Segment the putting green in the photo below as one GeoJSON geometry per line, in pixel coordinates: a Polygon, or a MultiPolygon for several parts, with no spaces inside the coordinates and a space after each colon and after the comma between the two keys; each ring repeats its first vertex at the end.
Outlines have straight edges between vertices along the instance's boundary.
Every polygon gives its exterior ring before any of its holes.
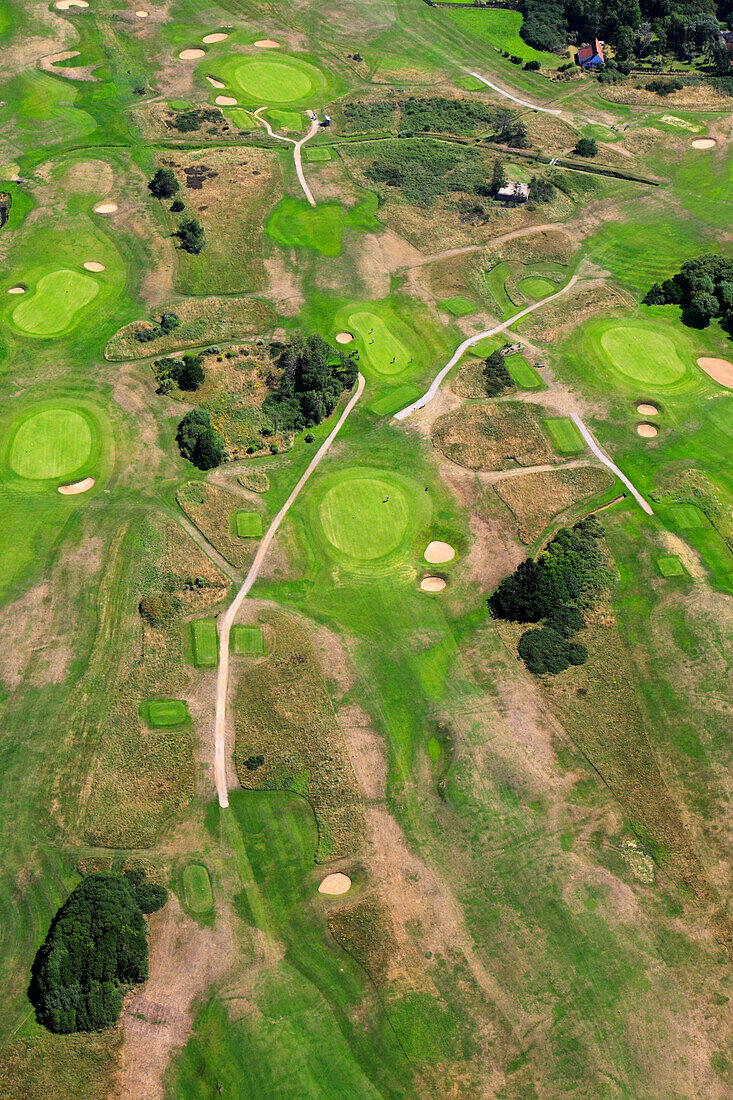
{"type": "Polygon", "coordinates": [[[613,323],[602,334],[600,340],[601,347],[615,369],[626,377],[649,386],[670,386],[677,382],[688,373],[688,367],[680,356],[675,342],[668,336],[643,323],[613,323]]]}
{"type": "Polygon", "coordinates": [[[70,327],[99,292],[100,284],[96,279],[85,273],[63,268],[46,273],[39,279],[32,293],[26,295],[12,313],[12,323],[17,329],[30,335],[42,337],[56,335],[70,327]]]}
{"type": "Polygon", "coordinates": [[[173,699],[165,699],[163,700],[151,700],[147,708],[149,724],[154,727],[161,728],[166,728],[180,725],[187,721],[189,717],[188,707],[186,701],[173,699]]]}
{"type": "Polygon", "coordinates": [[[394,334],[380,316],[368,311],[357,311],[348,316],[345,327],[349,331],[353,332],[359,343],[360,356],[379,373],[389,375],[400,373],[410,364],[410,352],[403,342],[394,334]]]}
{"type": "Polygon", "coordinates": [[[52,407],[33,414],[20,424],[12,441],[9,458],[10,467],[23,478],[40,479],[68,477],[80,468],[89,457],[92,447],[92,430],[86,417],[70,409],[52,407]]]}
{"type": "Polygon", "coordinates": [[[241,99],[262,104],[292,104],[311,96],[325,83],[323,76],[316,68],[303,61],[287,56],[240,57],[231,67],[227,66],[229,81],[240,94],[241,99]]]}
{"type": "Polygon", "coordinates": [[[398,547],[406,531],[409,516],[407,500],[400,489],[393,483],[376,477],[354,477],[339,482],[326,493],[320,504],[320,521],[326,537],[334,547],[351,557],[361,560],[372,560],[386,555],[398,547]]]}

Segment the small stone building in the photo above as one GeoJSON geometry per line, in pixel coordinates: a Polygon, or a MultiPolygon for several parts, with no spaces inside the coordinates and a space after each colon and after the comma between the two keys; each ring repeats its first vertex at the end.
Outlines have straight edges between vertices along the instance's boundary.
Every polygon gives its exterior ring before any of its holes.
{"type": "Polygon", "coordinates": [[[528,201],[529,197],[529,184],[517,181],[508,181],[497,193],[497,199],[511,203],[523,203],[528,201]]]}

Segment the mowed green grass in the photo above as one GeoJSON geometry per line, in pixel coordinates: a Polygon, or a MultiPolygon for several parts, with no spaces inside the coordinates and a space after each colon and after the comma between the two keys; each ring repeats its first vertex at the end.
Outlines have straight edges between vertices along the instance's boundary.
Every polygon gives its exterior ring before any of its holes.
{"type": "Polygon", "coordinates": [[[585,450],[586,445],[578,429],[571,419],[566,417],[546,418],[542,420],[543,426],[548,433],[555,448],[560,454],[576,454],[585,450]]]}
{"type": "Polygon", "coordinates": [[[201,619],[191,623],[193,647],[193,656],[194,664],[198,667],[214,667],[218,661],[218,635],[215,621],[211,619],[201,619]]]}
{"type": "Polygon", "coordinates": [[[236,533],[238,537],[243,538],[259,537],[262,533],[263,527],[261,514],[257,512],[238,511],[235,516],[236,533]]]}
{"type": "Polygon", "coordinates": [[[183,869],[182,878],[185,902],[187,907],[191,912],[199,914],[208,912],[212,908],[214,899],[208,869],[201,863],[190,863],[183,869]]]}
{"type": "Polygon", "coordinates": [[[657,558],[656,564],[661,575],[666,578],[681,576],[685,576],[685,570],[679,558],[675,555],[662,555],[657,558]]]}
{"type": "Polygon", "coordinates": [[[376,477],[350,477],[331,487],[320,501],[319,517],[323,531],[331,545],[350,557],[363,561],[380,558],[396,549],[402,540],[408,524],[408,503],[403,493],[393,481],[376,477]]]}
{"type": "Polygon", "coordinates": [[[536,301],[540,300],[556,292],[558,287],[548,279],[538,276],[530,276],[521,279],[518,285],[523,294],[536,301]]]}
{"type": "Polygon", "coordinates": [[[398,374],[410,365],[411,354],[406,345],[390,328],[380,315],[366,310],[358,310],[347,315],[346,326],[358,340],[361,360],[383,375],[398,374]]]}
{"type": "Polygon", "coordinates": [[[505,364],[512,378],[519,388],[527,390],[534,390],[542,388],[544,384],[543,380],[535,370],[520,353],[516,353],[505,358],[505,364]]]}
{"type": "Polygon", "coordinates": [[[629,322],[609,323],[600,337],[600,345],[614,369],[628,379],[656,388],[669,386],[681,381],[690,368],[680,356],[678,348],[669,336],[642,322],[629,322]]]}
{"type": "Polygon", "coordinates": [[[35,412],[21,423],[14,436],[10,448],[9,461],[13,470],[22,477],[32,479],[58,478],[68,476],[82,467],[89,457],[92,449],[92,431],[89,421],[84,415],[68,408],[54,407],[35,412]]]}
{"type": "Polygon", "coordinates": [[[459,317],[468,315],[476,311],[477,307],[475,303],[463,296],[455,296],[442,300],[439,304],[454,316],[459,317]]]}
{"type": "Polygon", "coordinates": [[[708,526],[707,521],[696,505],[688,504],[673,505],[669,510],[675,524],[683,530],[693,530],[708,526]]]}
{"type": "Polygon", "coordinates": [[[232,648],[234,653],[240,655],[257,656],[265,654],[265,643],[263,629],[260,625],[242,624],[234,624],[232,631],[232,648]]]}
{"type": "Polygon", "coordinates": [[[187,704],[184,700],[170,699],[159,699],[150,701],[147,705],[147,717],[150,725],[157,728],[165,728],[179,726],[188,721],[190,717],[187,704]]]}
{"type": "Polygon", "coordinates": [[[328,82],[324,74],[314,66],[303,60],[279,53],[277,56],[245,57],[230,58],[217,63],[217,71],[244,103],[256,105],[286,105],[298,103],[326,91],[328,82]]]}
{"type": "Polygon", "coordinates": [[[299,247],[311,249],[324,256],[335,257],[341,253],[343,235],[348,230],[363,232],[378,229],[379,225],[373,217],[372,204],[368,203],[347,209],[337,202],[320,203],[314,208],[305,201],[286,197],[275,208],[265,226],[266,231],[277,243],[287,247],[299,247]]]}
{"type": "Polygon", "coordinates": [[[20,331],[36,337],[46,337],[58,335],[80,320],[83,310],[92,302],[99,292],[100,286],[96,279],[85,273],[61,267],[40,277],[33,290],[26,294],[12,313],[12,324],[20,331]]]}

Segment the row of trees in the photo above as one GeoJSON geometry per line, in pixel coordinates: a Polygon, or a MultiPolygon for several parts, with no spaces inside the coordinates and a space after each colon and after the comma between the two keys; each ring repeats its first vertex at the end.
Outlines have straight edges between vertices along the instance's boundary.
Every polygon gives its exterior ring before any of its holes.
{"type": "Polygon", "coordinates": [[[55,1033],[101,1030],[114,1024],[119,1017],[124,994],[129,986],[145,981],[148,975],[147,929],[144,916],[165,905],[168,893],[163,887],[147,882],[143,873],[130,871],[122,875],[92,874],[82,880],[56,914],[44,942],[34,960],[28,993],[39,1023],[55,1033]]]}
{"type": "Polygon", "coordinates": [[[493,617],[524,623],[544,623],[539,629],[527,631],[521,636],[518,647],[520,655],[533,674],[556,673],[573,664],[582,664],[587,655],[586,647],[572,638],[585,624],[583,611],[593,606],[610,580],[607,558],[601,544],[605,531],[592,516],[558,533],[536,560],[529,558],[519,564],[513,574],[503,580],[487,602],[493,617]]]}
{"type": "MultiPolygon", "coordinates": [[[[178,239],[180,246],[183,250],[193,254],[201,253],[205,243],[205,232],[199,221],[194,218],[181,220],[174,234],[178,239]]],[[[180,184],[171,168],[159,168],[148,183],[148,188],[155,197],[161,200],[171,199],[180,191],[180,184]]],[[[175,201],[171,207],[174,212],[182,212],[185,206],[179,201],[175,201]]]]}
{"type": "Polygon", "coordinates": [[[649,305],[672,304],[681,306],[683,322],[696,327],[706,327],[713,318],[718,318],[728,333],[733,335],[733,260],[715,254],[705,254],[700,257],[686,262],[678,273],[661,284],[655,283],[651,286],[644,299],[644,303],[649,305]]]}

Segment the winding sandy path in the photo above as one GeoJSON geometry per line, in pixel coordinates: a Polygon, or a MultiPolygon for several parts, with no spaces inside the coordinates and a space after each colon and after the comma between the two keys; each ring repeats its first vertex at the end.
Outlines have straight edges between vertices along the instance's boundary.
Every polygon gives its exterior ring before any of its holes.
{"type": "Polygon", "coordinates": [[[490,329],[480,332],[473,336],[469,337],[460,344],[449,361],[436,376],[427,391],[417,400],[395,414],[395,419],[402,420],[414,412],[424,407],[436,394],[444,378],[461,358],[467,349],[484,339],[495,335],[509,328],[516,322],[542,306],[557,299],[573,287],[578,280],[578,276],[574,275],[565,286],[554,294],[525,308],[509,319],[490,329]]]}
{"type": "Polygon", "coordinates": [[[615,474],[628,489],[632,495],[647,514],[654,515],[653,510],[647,501],[637,490],[632,483],[600,448],[595,439],[578,414],[573,412],[571,418],[578,428],[583,438],[592,452],[611,472],[615,474]]]}
{"type": "Polygon", "coordinates": [[[496,246],[514,239],[545,232],[559,232],[571,237],[570,232],[567,227],[559,223],[543,223],[536,225],[528,226],[505,233],[489,239],[483,243],[456,247],[425,255],[415,262],[409,262],[400,266],[399,270],[425,266],[442,260],[496,246]]]}
{"type": "Polygon", "coordinates": [[[365,382],[364,376],[359,373],[357,387],[341,414],[336,424],[311,461],[280,510],[274,518],[262,540],[245,579],[234,600],[221,619],[221,628],[219,638],[219,658],[216,699],[215,738],[215,777],[220,807],[229,806],[226,770],[226,742],[225,738],[226,712],[229,678],[229,645],[231,628],[243,602],[258,576],[269,548],[283,520],[303,488],[330,448],[347,418],[363,393],[365,382]]]}
{"type": "Polygon", "coordinates": [[[542,107],[519,98],[482,76],[477,72],[469,71],[469,75],[473,76],[484,84],[492,89],[502,96],[524,107],[540,112],[558,116],[563,112],[558,108],[550,108],[542,107]]]}
{"type": "Polygon", "coordinates": [[[275,133],[268,121],[260,114],[266,107],[261,107],[254,112],[254,116],[264,125],[269,135],[273,138],[294,145],[294,160],[297,176],[307,200],[311,206],[315,206],[316,202],[305,178],[302,163],[301,154],[302,146],[318,132],[319,124],[317,117],[312,115],[310,128],[304,136],[297,140],[275,133]]]}

